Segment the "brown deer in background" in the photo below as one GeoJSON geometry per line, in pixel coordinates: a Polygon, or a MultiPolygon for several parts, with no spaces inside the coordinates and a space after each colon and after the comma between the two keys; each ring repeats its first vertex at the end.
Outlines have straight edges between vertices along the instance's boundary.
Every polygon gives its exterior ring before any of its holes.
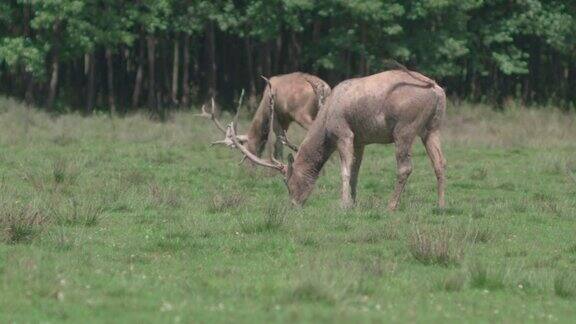
{"type": "MultiPolygon", "coordinates": [[[[446,98],[443,89],[432,80],[419,73],[403,69],[384,72],[366,77],[344,81],[334,88],[307,134],[294,159],[289,155],[289,164],[284,164],[276,160],[268,161],[262,160],[240,142],[237,136],[234,121],[228,128],[227,137],[245,156],[256,164],[274,169],[283,173],[292,202],[301,206],[309,196],[324,164],[335,150],[339,152],[341,163],[342,188],[341,199],[342,207],[350,207],[355,203],[357,180],[365,146],[374,143],[394,143],[396,148],[397,177],[394,191],[389,201],[388,207],[391,211],[396,209],[408,178],[412,171],[412,145],[416,137],[421,137],[437,177],[438,203],[439,207],[444,208],[445,162],[440,145],[440,128],[446,105],[446,98]]],[[[269,111],[273,112],[275,107],[268,107],[269,111]]],[[[275,90],[270,91],[273,99],[275,90]]]]}
{"type": "MultiPolygon", "coordinates": [[[[309,129],[317,115],[320,107],[325,99],[331,92],[330,86],[318,77],[300,72],[296,72],[265,79],[268,85],[265,89],[261,102],[254,116],[248,131],[245,135],[238,135],[237,140],[244,145],[249,152],[256,156],[260,157],[267,141],[270,130],[270,125],[271,116],[270,103],[272,99],[271,88],[275,89],[274,110],[275,117],[273,125],[277,139],[274,148],[274,154],[276,158],[282,157],[283,143],[296,152],[297,147],[289,142],[285,136],[291,123],[295,122],[305,129],[309,129]]],[[[203,106],[201,116],[212,118],[218,129],[225,134],[227,130],[214,118],[214,107],[210,113],[203,106]]],[[[234,146],[228,138],[222,141],[216,142],[216,144],[225,144],[229,146],[234,146]]]]}

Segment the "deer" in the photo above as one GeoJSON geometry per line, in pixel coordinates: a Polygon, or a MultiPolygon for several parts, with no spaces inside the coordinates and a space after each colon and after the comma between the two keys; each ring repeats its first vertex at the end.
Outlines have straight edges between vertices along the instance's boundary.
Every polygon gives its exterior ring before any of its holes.
{"type": "MultiPolygon", "coordinates": [[[[257,165],[275,170],[282,174],[292,203],[298,206],[303,206],[311,193],[325,163],[336,150],[339,154],[341,165],[341,206],[346,209],[354,206],[356,199],[358,178],[365,146],[371,144],[394,144],[397,172],[394,190],[388,202],[388,209],[392,211],[396,210],[408,179],[413,169],[412,162],[412,147],[416,137],[420,137],[433,167],[437,181],[438,208],[445,208],[445,171],[446,163],[441,147],[440,128],[446,108],[446,97],[444,91],[436,82],[420,73],[404,69],[391,70],[364,77],[347,80],[337,85],[332,91],[300,146],[295,156],[289,155],[287,165],[274,158],[270,161],[261,159],[241,143],[236,134],[236,125],[234,121],[228,125],[226,137],[247,158],[257,165]]],[[[270,117],[274,118],[274,100],[270,100],[270,117]]],[[[274,99],[274,90],[270,88],[270,96],[274,99]]]]}
{"type": "MultiPolygon", "coordinates": [[[[237,136],[237,140],[242,144],[253,154],[260,157],[266,145],[272,124],[276,138],[274,148],[274,158],[282,158],[284,145],[297,152],[297,146],[291,143],[285,135],[293,121],[308,131],[316,117],[319,109],[331,91],[330,86],[320,78],[306,73],[295,72],[288,74],[274,76],[269,79],[262,77],[267,83],[261,101],[252,121],[247,133],[237,136]],[[275,96],[274,123],[270,123],[270,104],[272,87],[275,89],[275,96]]],[[[202,113],[198,115],[212,120],[221,133],[226,134],[226,129],[215,117],[214,99],[212,102],[212,108],[210,112],[202,105],[202,113]]],[[[224,140],[215,142],[212,144],[223,144],[233,148],[232,141],[228,137],[224,140]]],[[[237,108],[237,114],[242,103],[243,91],[237,108]]],[[[236,114],[235,121],[238,118],[236,114]]]]}

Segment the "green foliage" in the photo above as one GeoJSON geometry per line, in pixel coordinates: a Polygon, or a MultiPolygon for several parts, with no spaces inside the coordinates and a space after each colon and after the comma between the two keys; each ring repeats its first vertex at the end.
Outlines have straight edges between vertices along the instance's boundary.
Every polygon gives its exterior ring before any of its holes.
{"type": "Polygon", "coordinates": [[[44,59],[46,48],[33,43],[32,40],[21,37],[9,38],[7,37],[0,40],[0,61],[6,64],[9,68],[14,70],[20,67],[23,67],[25,71],[29,72],[38,77],[42,77],[45,71],[44,64],[44,59]]]}
{"type": "MultiPolygon", "coordinates": [[[[559,0],[546,1],[540,0],[511,1],[507,0],[322,0],[318,1],[306,0],[152,0],[130,1],[100,0],[20,0],[0,3],[0,72],[17,78],[23,70],[29,72],[40,82],[44,82],[52,51],[58,48],[62,65],[76,70],[86,54],[96,55],[105,49],[122,56],[113,68],[121,75],[126,75],[129,87],[116,92],[131,93],[137,75],[132,63],[138,61],[139,40],[152,34],[159,48],[154,57],[169,63],[173,56],[165,45],[180,40],[183,34],[193,37],[189,51],[197,65],[191,78],[200,91],[205,90],[213,65],[218,77],[233,83],[216,84],[225,95],[235,94],[260,72],[276,74],[300,70],[315,72],[334,84],[350,77],[375,73],[386,68],[385,60],[396,59],[437,79],[456,95],[476,99],[501,99],[506,96],[522,96],[524,101],[559,101],[567,106],[576,102],[576,96],[570,89],[574,87],[576,71],[576,8],[572,2],[559,0]],[[214,62],[206,64],[207,28],[212,25],[215,31],[214,62]],[[246,66],[248,55],[253,62],[246,66]]],[[[170,71],[166,63],[158,73],[162,75],[161,91],[168,92],[171,87],[166,76],[170,71]]],[[[70,82],[67,93],[79,93],[79,82],[70,82]]],[[[87,77],[74,70],[76,80],[87,77]]]]}

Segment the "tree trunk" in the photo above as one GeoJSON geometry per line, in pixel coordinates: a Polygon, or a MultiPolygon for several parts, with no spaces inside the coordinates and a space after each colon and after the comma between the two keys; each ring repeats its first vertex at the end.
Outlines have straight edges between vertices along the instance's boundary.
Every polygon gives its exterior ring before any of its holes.
{"type": "Polygon", "coordinates": [[[113,54],[111,49],[106,49],[105,52],[107,68],[107,80],[108,98],[108,102],[110,109],[111,114],[116,114],[116,108],[114,92],[114,87],[113,54]]]}
{"type": "Polygon", "coordinates": [[[208,64],[208,99],[216,97],[217,93],[217,68],[215,48],[215,37],[214,26],[212,22],[210,22],[207,27],[206,36],[206,44],[208,64]]]}
{"type": "Polygon", "coordinates": [[[272,70],[270,43],[269,41],[265,41],[262,46],[262,57],[260,58],[263,65],[262,67],[262,71],[264,75],[265,76],[269,78],[270,78],[272,73],[271,68],[272,70]]]}
{"type": "Polygon", "coordinates": [[[282,73],[281,65],[283,56],[282,54],[283,48],[283,34],[284,33],[280,32],[275,41],[275,54],[274,61],[272,69],[272,73],[277,74],[282,73]]]}
{"type": "Polygon", "coordinates": [[[147,45],[148,69],[148,98],[147,102],[148,108],[152,110],[153,112],[157,112],[156,101],[156,95],[155,90],[156,92],[155,77],[155,60],[156,40],[153,35],[149,35],[146,39],[147,45]]]}
{"type": "Polygon", "coordinates": [[[246,37],[244,42],[245,46],[246,56],[247,57],[246,66],[249,84],[248,106],[252,110],[256,109],[257,103],[257,94],[255,77],[254,72],[253,51],[253,47],[250,38],[246,37]]]}
{"type": "Polygon", "coordinates": [[[173,61],[172,82],[172,87],[171,91],[172,97],[172,101],[173,105],[177,106],[178,104],[178,86],[179,86],[178,82],[179,78],[178,79],[179,73],[179,40],[177,36],[174,39],[173,61]]]}
{"type": "Polygon", "coordinates": [[[95,58],[93,53],[85,54],[85,72],[87,79],[86,98],[85,113],[90,114],[93,112],[95,95],[95,58]]]}
{"type": "Polygon", "coordinates": [[[145,47],[143,38],[141,35],[140,39],[140,43],[138,51],[138,65],[136,73],[135,82],[132,98],[132,106],[135,110],[138,107],[141,94],[143,78],[144,70],[144,59],[145,47]]]}
{"type": "Polygon", "coordinates": [[[182,94],[181,107],[185,108],[189,108],[190,96],[189,76],[190,62],[190,36],[186,34],[183,34],[184,38],[183,43],[183,64],[182,87],[182,94]]]}
{"type": "Polygon", "coordinates": [[[31,73],[27,73],[27,85],[25,93],[25,103],[31,106],[34,102],[34,95],[35,83],[33,75],[31,73]]]}
{"type": "Polygon", "coordinates": [[[299,57],[301,53],[301,48],[300,44],[299,44],[295,33],[291,32],[291,42],[290,53],[291,59],[290,57],[291,70],[295,71],[299,69],[299,57]]]}
{"type": "Polygon", "coordinates": [[[29,0],[24,2],[23,11],[23,28],[24,34],[27,38],[31,36],[30,28],[31,10],[31,1],[29,0]]]}
{"type": "Polygon", "coordinates": [[[49,85],[49,90],[47,103],[47,107],[48,111],[53,110],[57,92],[58,88],[59,75],[60,61],[59,63],[60,55],[60,41],[61,25],[60,21],[56,21],[53,26],[52,45],[53,46],[52,51],[51,74],[49,85]]]}
{"type": "MultiPolygon", "coordinates": [[[[24,96],[26,104],[33,104],[34,98],[33,94],[34,92],[34,76],[29,72],[24,72],[22,75],[23,84],[26,83],[26,88],[24,96]]],[[[31,18],[31,4],[29,1],[25,1],[23,9],[23,28],[24,36],[29,39],[31,38],[30,20],[31,18]]]]}
{"type": "MultiPolygon", "coordinates": [[[[321,22],[317,20],[313,23],[312,38],[312,43],[314,44],[318,44],[320,40],[321,29],[322,27],[321,22]]],[[[315,64],[312,69],[312,73],[316,75],[318,72],[318,68],[316,64],[315,64]]]]}
{"type": "Polygon", "coordinates": [[[360,62],[358,67],[359,75],[360,76],[364,76],[368,75],[367,60],[367,56],[366,43],[367,45],[366,36],[366,24],[362,24],[361,27],[361,37],[362,51],[360,54],[360,62]]]}

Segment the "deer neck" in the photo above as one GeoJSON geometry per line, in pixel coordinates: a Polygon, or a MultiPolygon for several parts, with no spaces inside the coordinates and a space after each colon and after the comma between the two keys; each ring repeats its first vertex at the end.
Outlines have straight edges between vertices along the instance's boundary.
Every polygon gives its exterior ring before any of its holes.
{"type": "Polygon", "coordinates": [[[264,103],[268,100],[267,98],[268,94],[268,90],[266,90],[263,98],[255,114],[251,124],[247,133],[247,140],[246,147],[250,152],[260,156],[265,147],[266,142],[270,131],[270,112],[269,107],[264,103]]]}
{"type": "Polygon", "coordinates": [[[306,201],[312,190],[323,166],[335,149],[334,144],[329,140],[324,127],[313,127],[308,134],[304,141],[301,145],[295,158],[292,168],[292,173],[287,182],[289,193],[293,202],[298,205],[302,205],[306,201]]]}

